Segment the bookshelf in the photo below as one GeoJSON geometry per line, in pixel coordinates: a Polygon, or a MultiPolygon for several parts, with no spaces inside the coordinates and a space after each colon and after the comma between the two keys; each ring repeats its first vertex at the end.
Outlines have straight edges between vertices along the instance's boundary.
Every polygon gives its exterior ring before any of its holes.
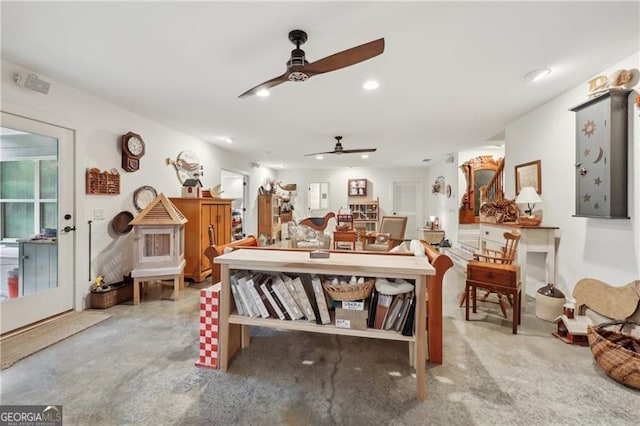
{"type": "Polygon", "coordinates": [[[376,200],[362,201],[350,201],[349,207],[351,210],[353,217],[353,225],[355,229],[363,227],[368,231],[377,231],[377,226],[379,218],[379,203],[377,199],[376,200]]]}
{"type": "Polygon", "coordinates": [[[265,235],[269,240],[272,243],[281,239],[281,221],[280,212],[281,200],[278,196],[271,194],[258,195],[258,235],[265,235]]]}
{"type": "MultiPolygon", "coordinates": [[[[395,277],[415,280],[416,301],[425,300],[428,280],[435,275],[435,270],[425,258],[410,256],[392,256],[379,254],[349,253],[331,253],[330,258],[322,259],[310,259],[307,251],[256,249],[240,249],[214,258],[221,266],[221,282],[219,324],[219,354],[220,368],[224,373],[228,370],[230,361],[237,351],[249,345],[252,326],[361,337],[409,342],[410,364],[416,368],[417,397],[420,401],[425,399],[426,330],[427,326],[426,309],[425,303],[416,303],[415,316],[415,335],[405,336],[397,332],[374,329],[353,329],[339,328],[332,324],[320,325],[304,320],[290,321],[262,318],[252,318],[232,312],[232,297],[229,279],[231,271],[236,270],[333,275],[365,275],[369,277],[395,277]]],[[[431,314],[428,319],[435,329],[442,318],[431,314]]],[[[430,344],[443,345],[441,340],[430,344]]]]}

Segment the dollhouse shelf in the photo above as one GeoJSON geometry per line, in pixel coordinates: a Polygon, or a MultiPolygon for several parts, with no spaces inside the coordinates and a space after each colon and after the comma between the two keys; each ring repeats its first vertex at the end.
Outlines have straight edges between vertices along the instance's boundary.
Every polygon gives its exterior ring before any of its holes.
{"type": "Polygon", "coordinates": [[[120,175],[116,170],[102,172],[97,168],[86,169],[86,194],[99,195],[116,195],[120,194],[120,175]]]}

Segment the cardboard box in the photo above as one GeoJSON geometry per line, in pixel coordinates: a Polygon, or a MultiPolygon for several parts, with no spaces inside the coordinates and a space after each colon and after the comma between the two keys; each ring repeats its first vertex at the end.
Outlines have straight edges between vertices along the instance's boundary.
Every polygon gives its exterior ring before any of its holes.
{"type": "Polygon", "coordinates": [[[346,309],[340,308],[335,308],[335,323],[336,327],[342,328],[359,329],[367,329],[368,306],[365,306],[365,309],[361,310],[346,309]]]}

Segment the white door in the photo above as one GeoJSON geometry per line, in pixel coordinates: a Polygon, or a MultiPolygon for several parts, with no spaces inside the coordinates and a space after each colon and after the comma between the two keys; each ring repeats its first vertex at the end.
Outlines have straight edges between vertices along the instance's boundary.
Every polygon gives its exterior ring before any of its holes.
{"type": "Polygon", "coordinates": [[[393,214],[399,216],[406,216],[408,219],[405,234],[405,239],[418,239],[418,227],[422,222],[423,219],[422,182],[393,182],[393,214]]]}
{"type": "Polygon", "coordinates": [[[2,263],[0,294],[0,332],[5,333],[72,309],[74,305],[74,177],[74,131],[3,112],[0,124],[0,257],[2,263]]]}

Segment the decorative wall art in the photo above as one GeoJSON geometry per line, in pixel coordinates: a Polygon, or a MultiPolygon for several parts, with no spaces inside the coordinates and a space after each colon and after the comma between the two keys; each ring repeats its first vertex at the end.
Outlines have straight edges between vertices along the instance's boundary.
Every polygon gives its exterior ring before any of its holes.
{"type": "Polygon", "coordinates": [[[166,159],[168,165],[173,165],[176,171],[179,180],[182,185],[185,181],[191,179],[199,180],[203,175],[203,167],[194,151],[186,150],[179,153],[176,160],[169,158],[166,159]]]}
{"type": "Polygon", "coordinates": [[[444,176],[438,176],[432,186],[432,193],[435,194],[444,194],[445,192],[445,180],[444,176]]]}
{"type": "Polygon", "coordinates": [[[348,179],[348,196],[367,196],[367,179],[348,179]]]}
{"type": "Polygon", "coordinates": [[[541,160],[537,160],[517,165],[515,167],[516,195],[520,193],[521,189],[524,187],[530,186],[534,188],[538,194],[541,194],[541,160]]]}

